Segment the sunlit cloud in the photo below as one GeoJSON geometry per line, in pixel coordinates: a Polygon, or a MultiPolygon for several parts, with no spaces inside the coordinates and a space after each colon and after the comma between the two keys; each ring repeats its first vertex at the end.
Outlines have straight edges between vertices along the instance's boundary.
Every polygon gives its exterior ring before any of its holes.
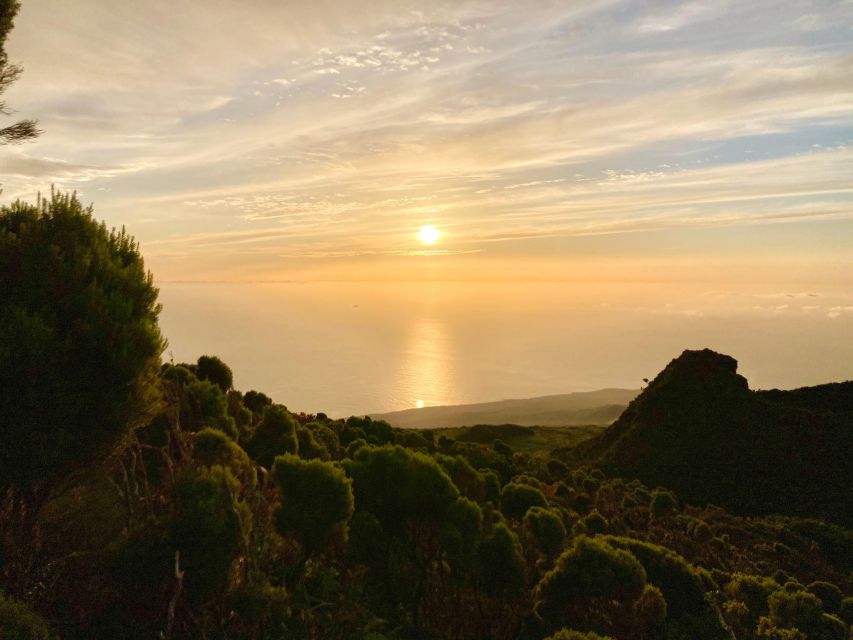
{"type": "MultiPolygon", "coordinates": [[[[575,238],[612,235],[611,253],[625,250],[618,236],[678,228],[700,244],[706,229],[729,227],[760,235],[762,225],[807,224],[819,237],[823,223],[849,221],[846,233],[853,234],[853,43],[853,4],[815,0],[807,9],[775,3],[632,3],[614,0],[588,0],[530,10],[513,2],[436,2],[187,2],[178,13],[166,2],[116,6],[98,1],[72,7],[59,0],[25,4],[7,48],[26,70],[7,98],[20,112],[39,118],[46,133],[35,144],[3,152],[0,171],[4,197],[29,197],[51,185],[79,191],[110,224],[128,225],[163,278],[180,278],[195,256],[200,269],[219,258],[236,274],[273,273],[300,258],[371,257],[373,270],[382,269],[382,257],[425,257],[411,231],[429,223],[449,232],[436,256],[535,256],[546,239],[549,258],[576,247],[575,238]]],[[[704,244],[708,256],[729,250],[704,244]]]]}

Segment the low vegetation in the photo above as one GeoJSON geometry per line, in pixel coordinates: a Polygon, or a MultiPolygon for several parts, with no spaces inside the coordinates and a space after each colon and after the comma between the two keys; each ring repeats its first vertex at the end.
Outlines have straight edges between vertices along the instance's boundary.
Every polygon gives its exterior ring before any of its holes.
{"type": "MultiPolygon", "coordinates": [[[[3,381],[0,390],[4,465],[1,476],[0,637],[28,639],[187,638],[265,640],[286,639],[598,640],[849,639],[853,620],[853,531],[809,515],[736,515],[706,500],[687,499],[667,483],[644,484],[620,456],[606,457],[627,429],[604,432],[588,446],[573,447],[591,432],[481,426],[458,431],[399,430],[382,421],[356,417],[343,420],[294,412],[259,391],[236,391],[229,366],[211,354],[190,363],[156,362],[165,347],[156,324],[156,294],[134,242],[125,233],[108,233],[75,198],[57,194],[37,207],[20,204],[0,211],[1,304],[3,381]]],[[[626,415],[638,416],[642,395],[626,415]]],[[[730,490],[719,494],[728,501],[741,494],[730,490]]],[[[786,497],[790,485],[779,484],[776,491],[786,497]]]]}

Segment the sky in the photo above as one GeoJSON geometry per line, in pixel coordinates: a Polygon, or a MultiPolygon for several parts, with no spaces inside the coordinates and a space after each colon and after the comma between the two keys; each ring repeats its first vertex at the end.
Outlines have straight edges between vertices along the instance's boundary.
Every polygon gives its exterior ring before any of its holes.
{"type": "Polygon", "coordinates": [[[4,97],[23,116],[37,118],[44,133],[36,142],[0,150],[2,202],[56,188],[74,190],[110,225],[124,226],[140,240],[147,264],[160,282],[199,281],[602,279],[677,279],[849,282],[853,271],[853,0],[675,2],[651,0],[504,1],[262,0],[151,0],[26,0],[6,47],[25,72],[4,97]],[[439,242],[426,247],[416,237],[425,224],[440,230],[439,242]]]}

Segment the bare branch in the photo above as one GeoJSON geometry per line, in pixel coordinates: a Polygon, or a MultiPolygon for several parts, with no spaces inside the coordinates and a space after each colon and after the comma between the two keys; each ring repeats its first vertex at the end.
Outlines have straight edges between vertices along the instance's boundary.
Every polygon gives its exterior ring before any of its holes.
{"type": "Polygon", "coordinates": [[[7,127],[0,129],[0,144],[18,144],[35,138],[42,133],[35,120],[24,120],[7,127]]]}

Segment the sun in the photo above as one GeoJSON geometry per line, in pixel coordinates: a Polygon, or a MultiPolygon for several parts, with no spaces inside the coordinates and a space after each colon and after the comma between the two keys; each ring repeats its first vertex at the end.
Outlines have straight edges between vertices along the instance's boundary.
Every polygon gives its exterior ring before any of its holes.
{"type": "Polygon", "coordinates": [[[441,233],[432,225],[426,225],[421,227],[421,228],[417,235],[418,239],[425,245],[432,245],[441,237],[441,233]]]}

